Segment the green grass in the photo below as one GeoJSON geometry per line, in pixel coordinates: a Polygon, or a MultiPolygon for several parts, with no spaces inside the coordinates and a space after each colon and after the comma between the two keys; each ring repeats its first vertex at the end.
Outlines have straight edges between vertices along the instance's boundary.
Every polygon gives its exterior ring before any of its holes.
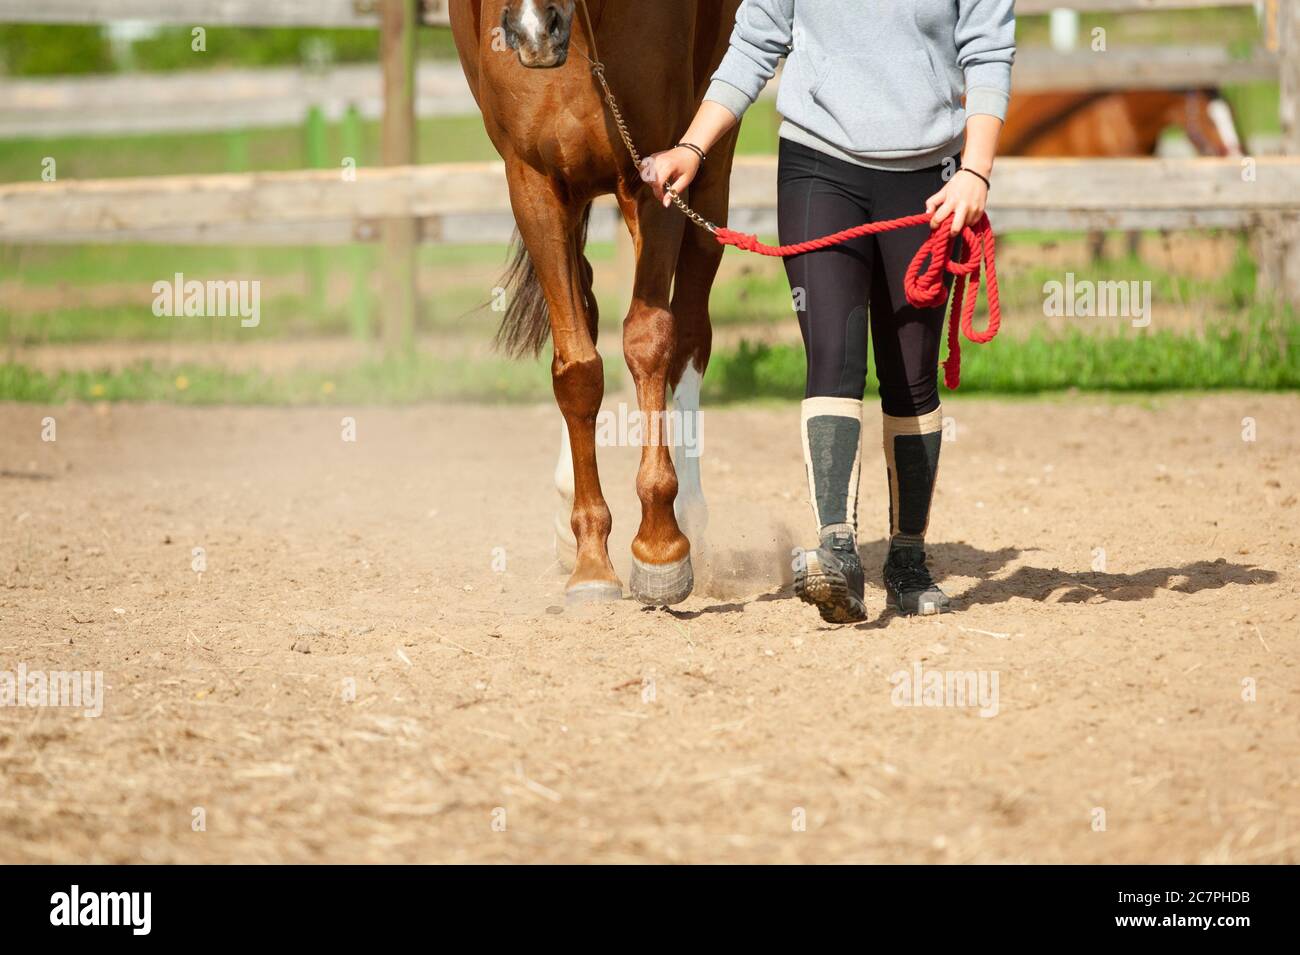
{"type": "MultiPolygon", "coordinates": [[[[1247,242],[1239,241],[1233,266],[1224,274],[1212,277],[1172,273],[1132,256],[1106,258],[1095,263],[1081,261],[1064,268],[1059,265],[1023,266],[999,274],[1001,300],[1006,311],[1041,311],[1045,282],[1062,281],[1065,271],[1073,271],[1078,279],[1104,276],[1107,281],[1150,282],[1152,299],[1164,303],[1191,303],[1223,313],[1240,313],[1255,302],[1256,269],[1247,242]]],[[[714,326],[790,321],[793,317],[788,283],[782,269],[753,268],[715,285],[710,310],[714,326]]],[[[1011,246],[1024,244],[1036,246],[1055,240],[1078,241],[1078,235],[1038,233],[1017,233],[999,237],[999,247],[1004,251],[1011,246]]],[[[1108,249],[1116,250],[1124,246],[1124,235],[1116,233],[1109,236],[1108,249]]],[[[740,251],[728,250],[728,256],[744,256],[740,251]]]]}
{"type": "MultiPolygon", "coordinates": [[[[1022,339],[1000,338],[985,346],[963,341],[961,393],[1032,394],[1067,390],[1137,392],[1240,389],[1289,390],[1300,388],[1300,320],[1290,314],[1278,316],[1259,308],[1244,321],[1216,328],[1203,336],[1183,335],[1167,331],[1088,335],[1075,329],[1056,336],[1039,330],[1022,339]]],[[[734,352],[714,356],[705,380],[704,394],[712,401],[742,400],[758,396],[801,398],[804,391],[804,357],[800,345],[743,345],[734,352]]]]}
{"type": "MultiPolygon", "coordinates": [[[[0,277],[19,275],[25,284],[37,286],[63,284],[142,283],[147,286],[178,271],[194,275],[243,276],[266,278],[293,275],[302,272],[307,251],[318,251],[326,268],[333,272],[348,268],[356,247],[378,257],[378,245],[302,247],[292,246],[235,247],[223,246],[176,246],[133,244],[125,245],[0,245],[0,277]]],[[[472,245],[420,245],[417,251],[419,267],[430,268],[504,263],[509,249],[504,243],[472,245]]],[[[613,243],[590,243],[588,257],[608,259],[613,257],[613,243]]]]}
{"type": "MultiPolygon", "coordinates": [[[[0,343],[25,345],[104,340],[129,341],[258,341],[348,333],[350,293],[336,294],[340,275],[351,289],[354,248],[270,248],[254,250],[207,247],[98,246],[0,248],[0,274],[21,275],[23,286],[36,291],[70,284],[80,288],[113,284],[137,294],[139,301],[43,308],[0,302],[0,343]],[[158,278],[169,279],[176,271],[192,278],[259,279],[265,283],[260,327],[248,330],[228,319],[156,318],[149,309],[147,292],[158,278]],[[311,292],[311,263],[335,279],[334,292],[319,300],[311,292]]],[[[496,314],[479,311],[501,274],[507,253],[506,246],[430,246],[420,248],[418,266],[425,276],[438,275],[437,289],[421,300],[421,330],[456,332],[483,339],[496,327],[496,314]]],[[[1241,313],[1254,302],[1255,271],[1247,246],[1241,243],[1235,265],[1222,277],[1171,274],[1134,258],[1108,259],[1095,264],[1081,262],[1069,268],[1080,278],[1103,275],[1114,280],[1151,282],[1154,301],[1192,304],[1228,315],[1241,313]]],[[[727,273],[714,287],[711,310],[715,327],[793,322],[787,279],[780,266],[754,260],[753,267],[727,273]]],[[[1061,280],[1066,268],[1027,266],[1000,275],[1002,300],[1008,311],[1040,311],[1045,281],[1061,280]]],[[[627,306],[626,294],[601,296],[602,330],[616,335],[627,306]]],[[[613,244],[590,243],[587,257],[603,271],[614,258],[613,244]]],[[[370,270],[376,264],[376,249],[362,246],[370,270]]],[[[1004,247],[1040,237],[1004,236],[1004,247]]]]}
{"type": "MultiPolygon", "coordinates": [[[[257,171],[285,171],[311,167],[302,127],[268,127],[234,133],[221,131],[162,134],[116,135],[108,138],[86,135],[0,139],[0,182],[40,181],[45,157],[55,158],[59,179],[89,179],[257,171]]],[[[478,115],[423,118],[418,122],[417,163],[434,163],[498,159],[478,115]]],[[[362,120],[358,166],[376,166],[380,152],[380,123],[362,120]]],[[[326,167],[341,166],[344,156],[354,152],[345,149],[341,123],[326,123],[326,167]]]]}
{"type": "MultiPolygon", "coordinates": [[[[964,343],[962,394],[1038,394],[1070,390],[1128,392],[1208,390],[1300,390],[1300,320],[1288,313],[1279,316],[1258,308],[1243,322],[1219,326],[1203,336],[1131,331],[1111,335],[1036,332],[1023,339],[1002,338],[985,347],[964,343]]],[[[552,392],[547,358],[514,362],[499,358],[476,361],[449,360],[422,354],[413,357],[363,362],[341,369],[272,375],[201,365],[157,366],[144,361],[120,371],[66,371],[48,374],[16,363],[0,364],[0,400],[52,403],[71,401],[166,401],[187,404],[255,404],[290,405],[405,404],[430,400],[508,402],[549,400],[552,392]]],[[[797,399],[803,395],[804,357],[799,345],[741,345],[738,349],[714,354],[705,382],[705,396],[713,404],[767,398],[797,399]]],[[[607,388],[616,388],[624,373],[616,361],[606,361],[607,388]]]]}
{"type": "MultiPolygon", "coordinates": [[[[304,248],[294,247],[245,248],[128,245],[120,246],[0,246],[0,278],[18,277],[23,287],[36,293],[60,286],[88,290],[115,286],[127,301],[47,308],[0,299],[0,342],[21,345],[104,340],[133,341],[199,340],[254,341],[291,337],[342,334],[348,331],[356,255],[361,254],[361,280],[373,289],[379,252],[376,246],[304,248]],[[195,279],[253,279],[265,282],[261,303],[262,323],[247,330],[231,319],[157,318],[150,309],[153,282],[170,279],[178,272],[195,279]],[[313,273],[332,283],[320,299],[313,290],[313,273]],[[337,295],[340,283],[348,290],[337,295]]],[[[487,299],[506,256],[505,245],[453,247],[428,244],[419,248],[417,266],[425,274],[476,266],[479,278],[440,284],[436,293],[421,300],[423,329],[464,329],[467,323],[481,323],[485,334],[494,324],[489,317],[473,314],[487,299]]],[[[372,301],[371,310],[377,320],[378,308],[372,301]]]]}
{"type": "MultiPolygon", "coordinates": [[[[0,140],[0,182],[40,181],[46,156],[56,159],[59,179],[117,178],[185,174],[212,174],[236,171],[284,171],[310,167],[306,139],[302,127],[268,127],[232,133],[225,131],[133,135],[33,137],[0,140]]],[[[418,121],[417,163],[485,161],[499,158],[484,130],[481,116],[426,117],[418,121]]],[[[773,103],[762,100],[747,115],[737,147],[742,154],[771,154],[776,150],[779,122],[773,103]]],[[[359,166],[377,165],[380,152],[380,123],[363,120],[359,166]]],[[[341,123],[326,123],[327,166],[340,165],[346,152],[341,123]]]]}
{"type": "MultiPolygon", "coordinates": [[[[379,30],[370,28],[342,29],[316,28],[205,27],[205,50],[194,51],[191,27],[171,26],[160,29],[156,35],[137,40],[117,50],[101,28],[94,26],[28,24],[1,24],[0,29],[0,75],[33,76],[105,73],[131,69],[146,71],[196,70],[241,67],[295,66],[312,63],[377,62],[379,54],[379,30]]],[[[455,60],[456,54],[450,30],[419,30],[417,37],[421,57],[455,60]]]]}
{"type": "MultiPolygon", "coordinates": [[[[1044,284],[1050,281],[1063,281],[1065,272],[1072,271],[1078,279],[1103,277],[1108,281],[1150,282],[1152,300],[1166,303],[1195,303],[1220,310],[1239,311],[1249,307],[1256,299],[1256,270],[1248,242],[1239,237],[1233,264],[1225,274],[1209,277],[1193,274],[1176,274],[1160,268],[1145,260],[1133,256],[1109,257],[1095,263],[1081,262],[1063,269],[1059,264],[1019,266],[1014,272],[999,274],[1001,300],[1006,310],[1039,310],[1042,304],[1044,284]]],[[[1111,250],[1123,245],[1123,236],[1114,234],[1108,242],[1111,250]]],[[[1018,236],[1014,240],[1020,241],[1030,237],[1018,236]]],[[[1148,233],[1149,238],[1156,238],[1158,233],[1148,233]]]]}
{"type": "MultiPolygon", "coordinates": [[[[516,402],[546,400],[553,395],[548,358],[513,362],[503,359],[471,362],[445,360],[422,354],[411,357],[364,362],[336,371],[299,371],[274,375],[258,372],[234,371],[207,365],[182,365],[163,367],[144,361],[118,371],[62,371],[50,374],[15,363],[0,364],[0,399],[48,404],[76,401],[161,401],[191,405],[292,405],[407,404],[428,401],[516,402]]],[[[607,365],[607,388],[616,388],[621,378],[620,369],[612,362],[607,365]]]]}
{"type": "Polygon", "coordinates": [[[1233,110],[1239,129],[1246,138],[1261,134],[1278,135],[1281,131],[1280,106],[1280,86],[1276,83],[1260,82],[1225,86],[1222,92],[1233,110]]]}

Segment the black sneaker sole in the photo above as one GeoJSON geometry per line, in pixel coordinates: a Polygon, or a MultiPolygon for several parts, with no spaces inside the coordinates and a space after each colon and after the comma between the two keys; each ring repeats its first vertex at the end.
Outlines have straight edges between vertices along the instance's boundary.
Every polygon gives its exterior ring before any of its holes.
{"type": "Polygon", "coordinates": [[[843,574],[823,567],[816,551],[806,551],[804,570],[795,576],[794,593],[804,602],[817,607],[823,620],[829,623],[842,624],[864,621],[867,616],[865,603],[850,592],[848,583],[843,574]]]}

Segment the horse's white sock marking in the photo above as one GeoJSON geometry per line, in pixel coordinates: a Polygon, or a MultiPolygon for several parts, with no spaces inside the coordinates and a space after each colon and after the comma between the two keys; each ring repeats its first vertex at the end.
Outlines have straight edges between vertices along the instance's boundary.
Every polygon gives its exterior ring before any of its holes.
{"type": "Polygon", "coordinates": [[[703,445],[703,432],[700,408],[701,374],[692,362],[687,365],[673,395],[677,409],[680,413],[681,425],[674,437],[673,456],[678,482],[678,493],[673,507],[679,526],[695,549],[701,544],[708,524],[708,513],[701,482],[700,462],[703,445]]]}
{"type": "Polygon", "coordinates": [[[575,488],[572,454],[567,423],[561,418],[561,438],[558,458],[554,474],[554,481],[558,496],[554,517],[555,545],[556,556],[566,568],[570,568],[576,559],[576,539],[571,525],[575,488]]]}

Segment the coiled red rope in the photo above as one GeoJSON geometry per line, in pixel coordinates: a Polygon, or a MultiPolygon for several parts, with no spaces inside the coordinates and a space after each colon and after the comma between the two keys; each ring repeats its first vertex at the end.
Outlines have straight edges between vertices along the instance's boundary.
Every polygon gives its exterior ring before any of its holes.
{"type": "MultiPolygon", "coordinates": [[[[969,341],[976,343],[988,343],[999,333],[1001,316],[995,265],[995,237],[986,214],[961,230],[964,258],[952,259],[951,217],[934,229],[915,255],[905,275],[904,288],[909,304],[920,309],[941,306],[946,296],[944,272],[955,276],[948,333],[948,356],[943,363],[947,388],[956,390],[960,382],[961,353],[958,326],[969,341]],[[975,330],[973,319],[981,281],[981,264],[988,274],[985,286],[989,317],[984,331],[975,330]]],[[[929,223],[930,215],[923,213],[902,218],[865,224],[814,240],[785,246],[766,246],[756,236],[718,227],[714,235],[720,243],[767,256],[784,257],[825,249],[860,237],[929,223]]]]}

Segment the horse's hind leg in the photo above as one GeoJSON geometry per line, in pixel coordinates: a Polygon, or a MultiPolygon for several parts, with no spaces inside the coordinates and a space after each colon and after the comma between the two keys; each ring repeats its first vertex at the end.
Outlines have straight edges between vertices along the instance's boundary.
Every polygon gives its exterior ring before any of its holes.
{"type": "MultiPolygon", "coordinates": [[[[554,519],[554,547],[557,563],[566,573],[572,573],[576,564],[576,537],[570,523],[574,505],[575,484],[573,456],[567,423],[562,421],[560,431],[560,443],[554,478],[558,498],[554,519]]],[[[599,323],[597,302],[593,290],[593,269],[584,254],[580,266],[584,299],[588,307],[588,325],[595,342],[599,323]]]]}
{"type": "Polygon", "coordinates": [[[511,199],[516,221],[547,301],[554,349],[552,372],[555,395],[566,424],[573,464],[573,501],[571,525],[576,545],[574,568],[565,590],[569,600],[618,599],[622,594],[622,586],[610,562],[606,546],[612,519],[601,490],[596,458],[595,426],[604,390],[603,362],[595,346],[595,320],[585,292],[581,249],[584,211],[563,202],[548,179],[525,166],[510,170],[511,199]]]}
{"type": "Polygon", "coordinates": [[[632,545],[633,565],[630,588],[634,597],[650,605],[671,605],[687,598],[693,587],[689,542],[679,528],[673,507],[678,488],[676,473],[669,453],[665,409],[669,369],[676,347],[676,332],[669,299],[684,221],[675,210],[665,210],[646,189],[631,195],[620,195],[619,202],[635,243],[637,262],[631,306],[624,324],[624,356],[633,377],[642,418],[641,460],[637,478],[638,495],[642,503],[642,521],[632,545]]]}

